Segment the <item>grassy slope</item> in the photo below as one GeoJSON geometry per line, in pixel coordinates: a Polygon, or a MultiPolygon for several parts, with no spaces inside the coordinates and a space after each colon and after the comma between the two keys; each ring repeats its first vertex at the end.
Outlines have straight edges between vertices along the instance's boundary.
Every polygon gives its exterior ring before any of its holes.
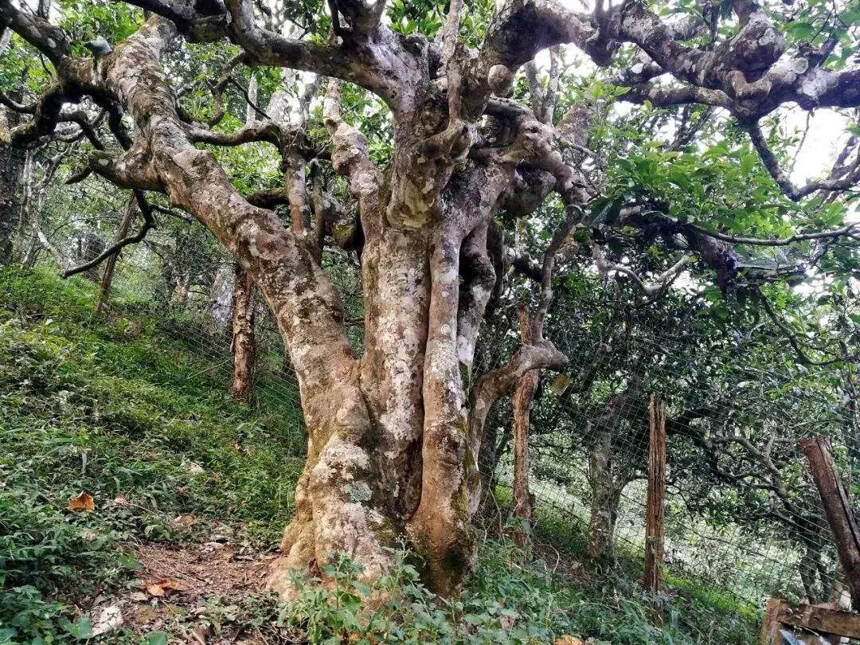
{"type": "MultiPolygon", "coordinates": [[[[291,512],[293,488],[300,469],[295,409],[277,409],[274,399],[260,415],[233,405],[226,396],[224,380],[213,376],[213,364],[164,331],[132,301],[120,302],[110,321],[93,320],[93,286],[81,280],[60,281],[49,272],[0,271],[0,642],[62,642],[88,637],[87,610],[96,596],[118,594],[136,586],[134,544],[146,541],[180,543],[204,540],[216,524],[229,524],[241,539],[261,549],[273,547],[291,512]],[[69,499],[83,491],[94,495],[95,513],[74,513],[65,509],[69,499]],[[191,529],[177,527],[172,519],[187,513],[199,518],[191,529]]],[[[663,600],[659,610],[623,577],[580,576],[579,586],[506,543],[487,541],[482,548],[478,570],[459,602],[441,603],[421,588],[407,559],[388,585],[390,601],[369,618],[357,610],[358,598],[367,591],[356,584],[347,564],[330,574],[338,581],[337,602],[313,589],[291,607],[278,607],[271,598],[252,596],[237,604],[211,598],[203,617],[216,633],[237,635],[251,624],[274,643],[290,638],[320,638],[367,632],[367,641],[546,642],[566,633],[605,639],[615,643],[752,642],[754,626],[749,618],[734,618],[735,606],[699,587],[663,600]],[[651,626],[658,614],[666,628],[651,626]]],[[[141,635],[132,627],[109,634],[109,642],[163,642],[188,616],[181,613],[160,634],[141,635]]],[[[543,518],[548,540],[562,544],[569,533],[555,517],[543,518]]]]}

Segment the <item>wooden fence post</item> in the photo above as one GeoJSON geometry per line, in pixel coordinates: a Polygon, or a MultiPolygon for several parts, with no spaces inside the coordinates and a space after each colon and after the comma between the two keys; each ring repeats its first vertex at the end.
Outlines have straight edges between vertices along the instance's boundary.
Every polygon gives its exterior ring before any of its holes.
{"type": "Polygon", "coordinates": [[[798,444],[806,454],[812,475],[818,489],[834,538],[839,558],[850,589],[852,608],[856,611],[860,610],[860,532],[855,521],[848,497],[836,470],[825,439],[819,437],[801,440],[798,444]]]}
{"type": "Polygon", "coordinates": [[[664,511],[666,460],[665,405],[657,394],[651,394],[649,408],[650,433],[648,467],[648,481],[646,515],[646,533],[644,587],[653,593],[658,593],[660,586],[660,568],[663,558],[664,528],[664,511]]]}

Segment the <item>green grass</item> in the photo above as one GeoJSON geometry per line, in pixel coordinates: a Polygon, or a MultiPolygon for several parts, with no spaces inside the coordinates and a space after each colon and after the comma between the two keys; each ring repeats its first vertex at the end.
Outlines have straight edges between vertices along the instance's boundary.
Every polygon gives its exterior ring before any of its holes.
{"type": "MultiPolygon", "coordinates": [[[[0,611],[0,642],[15,629],[23,633],[41,632],[39,617],[16,616],[21,630],[9,622],[19,603],[28,606],[37,598],[91,596],[129,576],[135,562],[123,553],[123,546],[136,539],[177,541],[197,538],[196,534],[178,531],[170,520],[186,513],[235,525],[246,539],[261,546],[274,546],[292,512],[294,484],[301,470],[296,428],[273,421],[297,416],[293,409],[280,416],[275,408],[263,419],[230,402],[223,382],[210,375],[211,364],[189,352],[184,343],[163,338],[154,321],[135,316],[132,302],[106,323],[92,317],[93,285],[77,279],[64,283],[48,273],[0,272],[0,546],[0,583],[5,591],[0,611]],[[95,497],[96,512],[80,514],[65,510],[69,499],[83,491],[95,497]]],[[[55,604],[41,612],[62,615],[55,604]]]]}
{"type": "MultiPolygon", "coordinates": [[[[273,548],[292,512],[294,487],[301,468],[300,410],[277,392],[279,383],[262,381],[258,405],[251,409],[231,403],[218,359],[204,357],[189,341],[195,331],[191,320],[173,319],[168,325],[151,317],[145,304],[121,293],[108,321],[93,318],[94,285],[82,280],[61,281],[49,271],[0,270],[0,643],[47,643],[86,640],[90,623],[75,607],[86,608],[93,597],[118,593],[135,582],[134,544],[141,541],[184,542],[205,540],[215,522],[231,524],[239,538],[261,548],[273,548]],[[84,490],[95,498],[94,513],[67,511],[68,500],[84,490]],[[191,513],[201,520],[191,529],[179,529],[172,518],[191,513]]],[[[623,555],[620,572],[573,581],[555,567],[504,541],[483,540],[476,570],[459,599],[442,602],[421,586],[408,552],[399,553],[401,567],[380,584],[389,601],[370,613],[358,608],[367,590],[358,584],[348,562],[338,569],[336,590],[310,585],[297,603],[281,607],[268,595],[251,595],[239,602],[212,598],[198,617],[227,640],[256,629],[278,643],[289,639],[339,642],[346,635],[359,635],[359,642],[551,642],[563,633],[615,643],[741,643],[754,641],[754,619],[715,591],[672,577],[670,593],[658,600],[641,594],[633,554],[623,555]]],[[[584,543],[581,531],[552,509],[539,508],[537,540],[553,544],[568,564],[581,558],[584,543]]],[[[111,634],[111,642],[136,642],[139,637],[130,629],[111,634]]],[[[163,634],[143,642],[162,642],[163,634]]]]}

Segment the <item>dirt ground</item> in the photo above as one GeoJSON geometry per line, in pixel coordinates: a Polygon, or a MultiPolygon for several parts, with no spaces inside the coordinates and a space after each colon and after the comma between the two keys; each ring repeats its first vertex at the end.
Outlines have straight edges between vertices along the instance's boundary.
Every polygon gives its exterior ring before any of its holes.
{"type": "MultiPolygon", "coordinates": [[[[277,635],[281,631],[272,625],[263,625],[261,629],[247,626],[234,612],[241,612],[236,605],[249,595],[263,592],[268,565],[278,554],[255,552],[249,545],[232,542],[228,526],[224,527],[226,536],[216,528],[208,541],[177,546],[154,543],[140,543],[132,553],[141,565],[134,582],[123,592],[95,598],[87,611],[99,642],[117,642],[123,630],[145,637],[154,632],[170,633],[168,643],[189,643],[197,645],[220,645],[230,643],[252,645],[291,642],[277,635]]],[[[163,637],[151,643],[164,643],[163,637]]]]}
{"type": "Polygon", "coordinates": [[[186,605],[202,598],[215,596],[240,597],[250,592],[262,592],[268,563],[273,556],[267,557],[252,553],[247,547],[215,542],[209,542],[180,549],[154,544],[142,544],[135,554],[142,566],[140,576],[144,583],[156,583],[161,580],[176,581],[189,588],[179,592],[186,605]]]}

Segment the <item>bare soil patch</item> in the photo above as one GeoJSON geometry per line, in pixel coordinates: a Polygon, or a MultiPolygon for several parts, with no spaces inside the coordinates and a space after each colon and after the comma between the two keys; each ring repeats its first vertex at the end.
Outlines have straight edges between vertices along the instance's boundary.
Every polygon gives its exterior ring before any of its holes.
{"type": "Polygon", "coordinates": [[[190,643],[200,645],[235,643],[251,644],[289,642],[277,636],[279,630],[264,626],[260,629],[245,629],[228,615],[213,619],[211,602],[216,600],[219,607],[229,609],[233,602],[237,603],[251,594],[263,592],[269,563],[277,554],[256,552],[246,544],[235,544],[215,533],[210,541],[179,546],[154,543],[141,543],[133,552],[141,566],[137,574],[139,584],[120,594],[96,598],[89,612],[97,626],[102,615],[121,616],[121,621],[101,637],[109,642],[115,629],[125,628],[142,635],[158,632],[169,632],[169,643],[190,643]]]}
{"type": "Polygon", "coordinates": [[[188,588],[168,595],[172,598],[182,599],[184,604],[192,603],[200,598],[214,596],[239,597],[263,590],[268,562],[273,558],[253,553],[248,547],[216,542],[209,542],[184,548],[178,548],[155,544],[143,544],[137,549],[136,556],[143,567],[138,575],[146,583],[156,583],[161,580],[177,581],[188,588]]]}

